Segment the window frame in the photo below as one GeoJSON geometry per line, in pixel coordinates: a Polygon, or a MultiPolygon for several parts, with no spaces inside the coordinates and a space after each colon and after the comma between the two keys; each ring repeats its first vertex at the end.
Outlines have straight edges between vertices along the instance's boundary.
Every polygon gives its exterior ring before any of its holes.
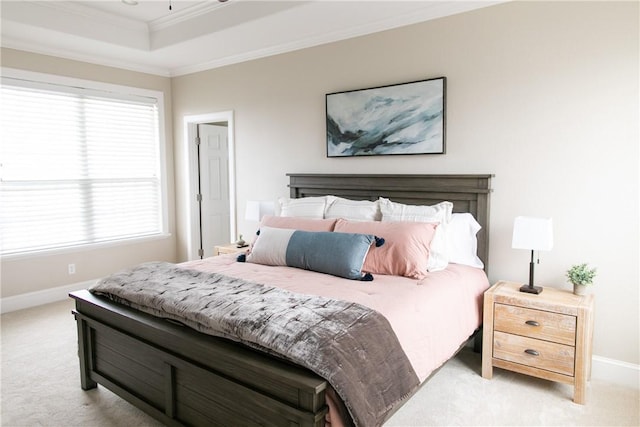
{"type": "Polygon", "coordinates": [[[4,67],[0,67],[2,77],[31,81],[35,83],[60,85],[72,88],[79,87],[84,89],[116,93],[120,95],[131,95],[155,98],[157,102],[158,118],[158,131],[160,182],[160,193],[161,229],[159,233],[152,235],[117,239],[108,241],[79,244],[56,248],[33,250],[8,254],[1,254],[2,260],[15,260],[47,255],[52,255],[76,252],[83,250],[90,250],[128,245],[163,239],[170,237],[168,212],[169,214],[168,199],[166,133],[164,94],[162,91],[102,82],[84,79],[4,67]]]}

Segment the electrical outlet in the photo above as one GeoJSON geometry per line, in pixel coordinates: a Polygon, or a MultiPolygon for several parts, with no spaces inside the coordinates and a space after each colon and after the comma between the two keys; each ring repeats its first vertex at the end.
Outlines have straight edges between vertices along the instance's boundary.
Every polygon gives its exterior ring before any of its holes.
{"type": "Polygon", "coordinates": [[[76,272],[76,268],[75,264],[71,263],[73,264],[68,264],[68,274],[71,275],[75,274],[76,272]]]}

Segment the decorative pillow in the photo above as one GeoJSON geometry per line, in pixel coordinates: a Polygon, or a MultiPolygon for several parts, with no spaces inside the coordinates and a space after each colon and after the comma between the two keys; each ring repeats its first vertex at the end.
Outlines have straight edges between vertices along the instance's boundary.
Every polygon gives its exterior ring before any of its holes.
{"type": "Polygon", "coordinates": [[[372,201],[364,200],[356,201],[333,196],[327,203],[325,211],[325,218],[341,218],[356,221],[380,221],[382,216],[380,210],[378,201],[372,201]]]}
{"type": "Polygon", "coordinates": [[[408,205],[394,202],[385,198],[380,198],[379,203],[383,221],[401,221],[424,222],[449,222],[452,214],[453,203],[446,201],[441,202],[431,206],[419,205],[408,205]]]}
{"type": "Polygon", "coordinates": [[[288,217],[296,217],[322,219],[324,218],[324,214],[327,202],[327,196],[323,196],[321,197],[310,197],[295,199],[280,198],[278,201],[279,207],[279,216],[288,217]]]}
{"type": "Polygon", "coordinates": [[[379,202],[382,215],[382,221],[405,221],[416,222],[441,223],[437,229],[431,245],[431,251],[427,268],[428,271],[436,271],[444,269],[448,264],[447,251],[446,229],[451,219],[453,205],[451,202],[445,201],[432,206],[416,206],[397,203],[384,198],[380,198],[379,202]]]}
{"type": "Polygon", "coordinates": [[[446,236],[449,262],[454,263],[467,265],[473,267],[484,268],[484,264],[477,255],[477,232],[482,228],[470,213],[454,213],[450,222],[447,227],[446,236]]]}
{"type": "Polygon", "coordinates": [[[308,231],[333,231],[336,220],[334,219],[314,219],[293,217],[263,216],[260,226],[262,227],[266,226],[276,228],[281,228],[308,231]]]}
{"type": "Polygon", "coordinates": [[[284,265],[333,275],[350,279],[365,280],[369,281],[374,279],[371,274],[364,274],[362,268],[372,243],[378,242],[375,236],[362,234],[323,232],[315,232],[267,227],[262,227],[250,254],[238,256],[238,261],[243,261],[260,264],[273,265],[284,265]]]}
{"type": "Polygon", "coordinates": [[[338,218],[334,230],[336,234],[345,232],[350,233],[359,233],[372,234],[384,238],[385,242],[383,246],[374,251],[370,251],[365,260],[363,271],[379,274],[403,276],[421,279],[426,276],[428,262],[430,255],[430,246],[438,225],[434,223],[410,222],[369,222],[349,221],[338,218]]]}

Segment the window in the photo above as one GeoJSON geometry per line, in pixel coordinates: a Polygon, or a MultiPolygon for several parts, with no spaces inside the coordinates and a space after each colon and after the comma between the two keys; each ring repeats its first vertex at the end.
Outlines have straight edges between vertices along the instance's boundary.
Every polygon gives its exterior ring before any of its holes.
{"type": "Polygon", "coordinates": [[[7,255],[161,235],[166,233],[161,154],[162,150],[159,121],[162,96],[154,91],[155,97],[137,95],[127,88],[97,84],[110,90],[91,88],[91,82],[81,82],[83,87],[23,79],[3,77],[0,92],[1,109],[0,188],[0,245],[2,254],[7,255]]]}

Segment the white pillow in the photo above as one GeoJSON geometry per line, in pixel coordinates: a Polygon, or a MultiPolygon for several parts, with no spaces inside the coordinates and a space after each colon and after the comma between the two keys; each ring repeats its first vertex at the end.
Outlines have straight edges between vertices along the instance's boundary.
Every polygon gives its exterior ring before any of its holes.
{"type": "Polygon", "coordinates": [[[454,213],[447,227],[446,235],[448,254],[448,261],[452,263],[462,264],[478,268],[484,268],[483,262],[477,255],[477,232],[481,229],[480,225],[470,213],[454,213]]]}
{"type": "Polygon", "coordinates": [[[327,196],[322,196],[320,197],[308,197],[296,199],[281,198],[278,200],[279,208],[279,216],[288,217],[323,219],[327,201],[327,196]]]}
{"type": "Polygon", "coordinates": [[[440,223],[436,230],[435,235],[431,243],[431,250],[427,267],[427,270],[431,272],[445,269],[448,264],[448,255],[446,230],[447,226],[451,220],[453,205],[451,202],[446,201],[430,206],[421,206],[407,205],[393,202],[385,198],[380,198],[379,203],[382,216],[382,221],[402,221],[440,223]]]}
{"type": "Polygon", "coordinates": [[[379,198],[379,204],[383,219],[387,221],[401,221],[426,222],[443,221],[447,223],[451,220],[453,205],[451,202],[445,201],[431,206],[409,205],[394,202],[385,198],[379,198]]]}
{"type": "Polygon", "coordinates": [[[340,218],[355,221],[381,221],[381,214],[378,201],[371,201],[365,200],[357,201],[336,197],[330,196],[331,198],[327,203],[325,211],[325,218],[330,219],[335,219],[340,218]]]}

